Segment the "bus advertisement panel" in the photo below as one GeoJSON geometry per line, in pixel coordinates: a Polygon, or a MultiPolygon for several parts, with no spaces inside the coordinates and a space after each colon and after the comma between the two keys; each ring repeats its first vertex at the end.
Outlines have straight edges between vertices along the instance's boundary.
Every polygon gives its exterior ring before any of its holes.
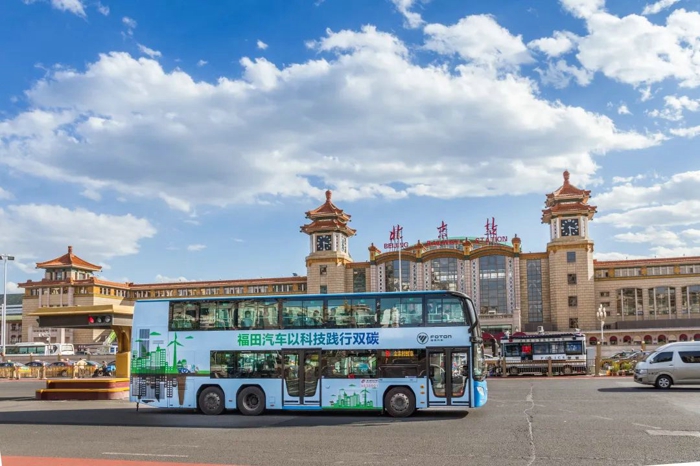
{"type": "Polygon", "coordinates": [[[254,415],[268,409],[384,410],[396,417],[408,416],[420,408],[447,406],[480,407],[487,401],[486,373],[481,333],[472,301],[461,293],[439,291],[372,294],[320,295],[218,299],[180,299],[137,302],[134,313],[132,357],[131,400],[169,408],[198,408],[206,414],[219,414],[225,409],[237,409],[243,414],[254,415]]]}

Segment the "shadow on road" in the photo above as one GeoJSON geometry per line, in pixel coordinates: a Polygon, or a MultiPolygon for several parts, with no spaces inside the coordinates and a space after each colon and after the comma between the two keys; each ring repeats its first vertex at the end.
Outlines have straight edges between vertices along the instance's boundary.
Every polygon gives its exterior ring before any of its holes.
{"type": "Polygon", "coordinates": [[[152,427],[199,428],[251,428],[349,426],[360,426],[364,427],[381,426],[398,422],[412,423],[430,421],[458,420],[463,419],[468,415],[468,411],[419,411],[410,418],[398,419],[379,414],[369,416],[365,413],[309,412],[295,412],[292,416],[286,412],[270,412],[260,416],[251,417],[239,415],[235,410],[219,416],[208,416],[197,413],[193,410],[176,410],[149,408],[142,408],[137,412],[135,408],[112,408],[101,409],[43,409],[34,411],[28,410],[13,412],[0,412],[0,424],[20,424],[108,426],[152,427]]]}
{"type": "Polygon", "coordinates": [[[636,392],[641,393],[657,392],[658,393],[689,394],[693,394],[695,397],[700,391],[700,387],[675,386],[666,390],[661,390],[649,385],[641,385],[643,386],[620,387],[613,387],[599,388],[598,391],[602,393],[632,393],[636,392]]]}

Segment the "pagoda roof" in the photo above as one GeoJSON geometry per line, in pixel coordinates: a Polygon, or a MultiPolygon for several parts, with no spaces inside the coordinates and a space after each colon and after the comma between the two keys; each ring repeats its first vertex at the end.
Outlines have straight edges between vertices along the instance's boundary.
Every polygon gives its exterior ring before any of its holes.
{"type": "Polygon", "coordinates": [[[346,222],[350,221],[351,216],[347,214],[341,209],[334,205],[331,200],[332,196],[332,192],[328,189],[325,193],[326,197],[325,203],[315,209],[306,212],[306,218],[310,219],[311,223],[301,226],[301,231],[308,234],[312,234],[317,232],[330,231],[339,231],[344,233],[348,236],[354,236],[356,231],[348,226],[346,222]]]}
{"type": "Polygon", "coordinates": [[[325,193],[326,198],[326,202],[317,208],[306,212],[306,217],[310,219],[333,217],[341,218],[345,220],[346,222],[350,220],[351,216],[347,214],[341,209],[334,205],[331,200],[332,196],[332,191],[328,189],[325,193]]]}
{"type": "Polygon", "coordinates": [[[546,195],[546,205],[549,206],[553,205],[558,200],[567,198],[580,199],[582,203],[586,203],[590,197],[590,190],[584,190],[577,188],[569,182],[570,174],[568,170],[563,172],[564,184],[552,193],[546,195]]]}
{"type": "Polygon", "coordinates": [[[41,268],[45,269],[54,268],[62,268],[67,267],[80,270],[99,271],[103,268],[97,265],[92,264],[84,260],[73,254],[72,246],[68,246],[68,252],[60,257],[45,262],[37,263],[35,268],[41,268]]]}

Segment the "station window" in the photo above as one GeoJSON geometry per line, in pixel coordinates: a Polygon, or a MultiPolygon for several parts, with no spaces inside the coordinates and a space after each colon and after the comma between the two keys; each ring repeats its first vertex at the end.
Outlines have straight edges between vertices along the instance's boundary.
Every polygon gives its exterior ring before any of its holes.
{"type": "Polygon", "coordinates": [[[571,274],[567,274],[567,281],[569,285],[575,285],[577,282],[577,277],[575,273],[569,273],[571,274]]]}
{"type": "Polygon", "coordinates": [[[576,261],[576,252],[574,251],[571,251],[567,252],[567,262],[570,263],[575,263],[576,261]]]}

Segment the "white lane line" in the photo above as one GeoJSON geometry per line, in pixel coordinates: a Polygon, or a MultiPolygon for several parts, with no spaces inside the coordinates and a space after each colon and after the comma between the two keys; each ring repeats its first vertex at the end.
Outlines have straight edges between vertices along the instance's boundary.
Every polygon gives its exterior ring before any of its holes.
{"type": "Polygon", "coordinates": [[[602,419],[605,420],[614,421],[614,419],[612,418],[596,415],[591,416],[594,418],[602,419]]]}
{"type": "Polygon", "coordinates": [[[642,424],[636,423],[632,423],[632,425],[643,427],[646,427],[654,429],[662,429],[659,427],[653,426],[642,424]]]}
{"type": "Polygon", "coordinates": [[[188,455],[163,454],[156,454],[138,453],[116,452],[103,452],[102,455],[135,456],[158,457],[165,457],[184,458],[188,458],[188,455]]]}
{"type": "Polygon", "coordinates": [[[685,436],[696,437],[700,438],[700,431],[680,431],[658,430],[648,430],[646,431],[649,435],[658,436],[685,436]]]}

